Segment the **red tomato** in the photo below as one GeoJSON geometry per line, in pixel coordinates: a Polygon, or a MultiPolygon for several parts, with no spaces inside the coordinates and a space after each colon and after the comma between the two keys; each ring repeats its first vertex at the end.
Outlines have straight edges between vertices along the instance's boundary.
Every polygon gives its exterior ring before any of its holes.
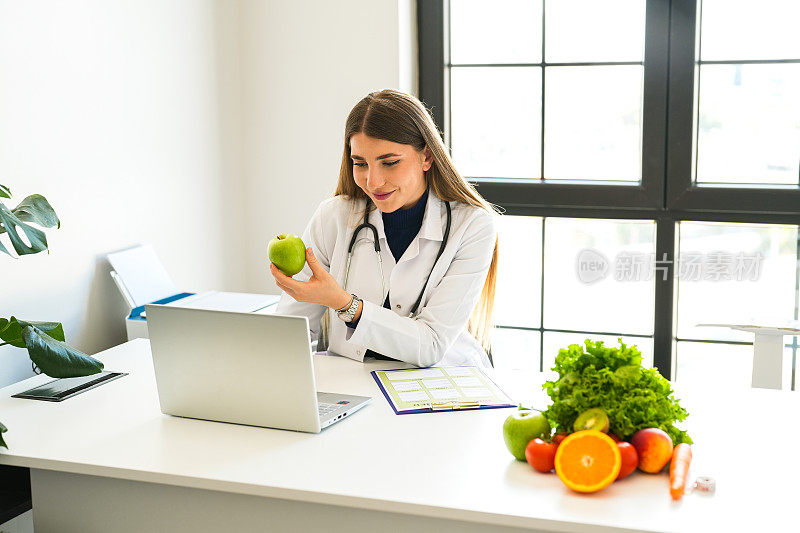
{"type": "Polygon", "coordinates": [[[537,471],[545,473],[549,472],[555,468],[555,456],[558,445],[553,442],[546,442],[539,438],[531,440],[526,448],[525,455],[528,463],[537,471]]]}
{"type": "Polygon", "coordinates": [[[622,441],[617,435],[613,433],[608,433],[609,437],[613,440],[618,443],[622,441]]]}
{"type": "Polygon", "coordinates": [[[559,445],[568,435],[569,434],[562,433],[558,433],[553,436],[552,441],[557,445],[559,445]]]}
{"type": "Polygon", "coordinates": [[[628,442],[622,442],[618,442],[617,445],[621,455],[621,466],[620,471],[617,477],[617,480],[623,479],[634,471],[638,467],[639,459],[636,449],[628,442]]]}

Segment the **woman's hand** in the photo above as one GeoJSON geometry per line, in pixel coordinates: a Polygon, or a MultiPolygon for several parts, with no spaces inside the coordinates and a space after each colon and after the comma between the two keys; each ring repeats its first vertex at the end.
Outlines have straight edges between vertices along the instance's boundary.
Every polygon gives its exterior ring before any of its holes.
{"type": "Polygon", "coordinates": [[[312,277],[306,282],[297,280],[283,274],[274,264],[270,262],[270,269],[278,286],[290,296],[299,302],[317,303],[335,309],[339,309],[347,305],[351,300],[351,295],[341,288],[336,281],[330,274],[316,259],[311,247],[306,247],[306,261],[312,272],[312,277]]]}

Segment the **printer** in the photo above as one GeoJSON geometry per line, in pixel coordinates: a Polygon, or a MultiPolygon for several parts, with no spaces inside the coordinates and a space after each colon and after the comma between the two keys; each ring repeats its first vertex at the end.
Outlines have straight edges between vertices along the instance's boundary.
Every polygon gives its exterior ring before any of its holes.
{"type": "Polygon", "coordinates": [[[174,306],[216,310],[262,313],[273,313],[280,296],[274,295],[212,291],[197,293],[179,291],[160,261],[152,245],[142,245],[106,255],[112,269],[110,274],[130,310],[125,317],[126,329],[128,340],[136,338],[148,338],[147,321],[144,305],[150,303],[174,306]]]}

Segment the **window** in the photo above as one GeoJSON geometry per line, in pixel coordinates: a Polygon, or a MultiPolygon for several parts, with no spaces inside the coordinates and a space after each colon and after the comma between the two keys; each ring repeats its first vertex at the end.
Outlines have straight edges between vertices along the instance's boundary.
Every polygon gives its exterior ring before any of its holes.
{"type": "MultiPolygon", "coordinates": [[[[800,46],[795,27],[800,5],[789,0],[771,0],[754,4],[740,0],[527,0],[451,0],[418,2],[421,99],[431,108],[458,167],[488,200],[506,209],[500,225],[502,254],[497,306],[496,365],[549,368],[558,348],[586,337],[633,342],[666,377],[687,381],[720,368],[718,380],[749,382],[751,339],[726,329],[697,327],[697,323],[732,322],[755,318],[798,319],[798,225],[800,221],[800,84],[800,46]]],[[[786,369],[794,368],[797,343],[787,338],[786,369]]]]}

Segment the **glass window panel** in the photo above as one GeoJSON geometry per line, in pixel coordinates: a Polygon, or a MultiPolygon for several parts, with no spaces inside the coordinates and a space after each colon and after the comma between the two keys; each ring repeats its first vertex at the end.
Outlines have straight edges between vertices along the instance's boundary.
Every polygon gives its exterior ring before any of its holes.
{"type": "Polygon", "coordinates": [[[541,154],[541,67],[515,67],[457,68],[451,69],[451,131],[452,153],[456,166],[463,175],[474,177],[540,177],[541,154]]]}
{"type": "Polygon", "coordinates": [[[748,64],[744,65],[701,65],[699,73],[699,116],[695,117],[697,166],[695,180],[702,183],[798,184],[800,153],[800,64],[748,64]]]}
{"type": "Polygon", "coordinates": [[[702,60],[777,59],[800,59],[800,40],[798,36],[798,21],[800,21],[800,3],[795,0],[760,0],[756,2],[749,0],[702,0],[701,32],[702,60]]]}
{"type": "MultiPolygon", "coordinates": [[[[595,341],[603,341],[607,347],[619,347],[618,337],[593,334],[589,333],[571,333],[549,332],[545,331],[543,342],[543,360],[544,370],[554,375],[558,375],[551,370],[555,363],[555,359],[560,349],[565,349],[572,344],[578,344],[584,347],[586,338],[595,341]]],[[[629,346],[636,345],[643,357],[642,365],[649,368],[653,366],[653,338],[631,337],[622,336],[622,342],[629,346]]]]}
{"type": "Polygon", "coordinates": [[[642,89],[642,66],[593,66],[589,67],[551,67],[547,69],[545,83],[545,179],[606,180],[640,181],[641,175],[642,89]]]}
{"type": "Polygon", "coordinates": [[[642,0],[558,0],[547,2],[545,20],[546,60],[550,62],[642,61],[644,53],[645,15],[646,2],[642,0]]]}
{"type": "MultiPolygon", "coordinates": [[[[681,387],[685,386],[701,388],[705,390],[716,390],[722,388],[750,388],[752,379],[753,349],[752,345],[738,345],[714,343],[690,342],[677,342],[677,367],[675,381],[681,387]]],[[[787,346],[784,350],[783,366],[784,370],[784,389],[789,389],[791,385],[790,379],[792,366],[792,348],[787,346]]],[[[791,337],[785,338],[791,342],[791,337]]]]}
{"type": "Polygon", "coordinates": [[[678,303],[677,310],[678,337],[693,339],[734,340],[752,342],[752,334],[723,328],[696,327],[700,323],[749,323],[773,320],[780,322],[794,319],[798,226],[726,224],[691,222],[680,222],[679,229],[678,303]]]}
{"type": "Polygon", "coordinates": [[[497,369],[530,369],[538,371],[540,364],[540,332],[515,329],[495,328],[491,337],[493,365],[497,369]]]}
{"type": "Polygon", "coordinates": [[[498,266],[498,274],[495,298],[495,324],[503,326],[540,327],[541,321],[541,258],[542,250],[541,235],[542,219],[538,217],[512,216],[498,216],[497,220],[500,251],[498,266]]]}
{"type": "Polygon", "coordinates": [[[544,328],[652,335],[654,319],[654,274],[650,268],[655,252],[655,224],[651,221],[623,221],[588,219],[546,218],[545,226],[544,328]]]}
{"type": "Polygon", "coordinates": [[[753,346],[710,343],[684,342],[677,342],[675,382],[681,386],[696,386],[711,390],[722,387],[749,388],[751,384],[753,346]]]}
{"type": "Polygon", "coordinates": [[[542,44],[542,1],[520,0],[497,0],[490,2],[483,0],[450,0],[451,63],[540,63],[542,44]]]}

